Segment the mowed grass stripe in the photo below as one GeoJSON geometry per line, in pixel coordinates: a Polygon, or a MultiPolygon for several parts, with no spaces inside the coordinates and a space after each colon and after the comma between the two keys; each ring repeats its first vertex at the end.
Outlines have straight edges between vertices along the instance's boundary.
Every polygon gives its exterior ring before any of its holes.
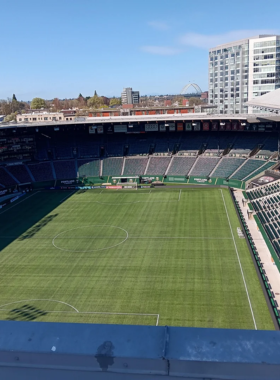
{"type": "MultiPolygon", "coordinates": [[[[18,236],[17,239],[2,243],[0,275],[0,304],[27,299],[56,299],[70,304],[83,312],[98,312],[160,314],[159,325],[237,328],[253,328],[252,320],[233,243],[219,189],[201,189],[182,190],[179,202],[173,202],[179,195],[178,188],[145,194],[134,191],[124,193],[105,191],[101,194],[95,191],[79,192],[71,196],[65,202],[59,203],[68,194],[54,192],[41,194],[11,210],[5,219],[0,218],[0,236],[18,236]],[[52,238],[62,232],[80,227],[97,225],[117,226],[125,229],[132,238],[128,238],[123,244],[107,250],[88,252],[96,243],[105,245],[112,240],[105,227],[107,237],[103,239],[101,230],[97,239],[74,239],[60,239],[70,251],[62,251],[52,246],[52,238]],[[124,204],[116,206],[85,202],[74,202],[78,200],[93,201],[100,199],[112,203],[136,200],[150,198],[155,202],[124,204]],[[77,247],[86,252],[74,252],[77,247]],[[188,236],[195,239],[183,239],[188,236]]],[[[273,324],[245,241],[237,237],[236,229],[239,225],[228,191],[223,190],[251,300],[259,329],[273,329],[273,324]]],[[[97,323],[95,318],[73,316],[67,313],[50,313],[45,315],[40,315],[34,320],[97,323]]],[[[110,316],[102,320],[107,323],[155,324],[151,319],[110,316]]],[[[40,304],[40,310],[64,310],[60,304],[40,304]]],[[[10,319],[8,311],[1,311],[0,318],[10,319]]],[[[79,237],[85,236],[81,227],[79,237]]]]}

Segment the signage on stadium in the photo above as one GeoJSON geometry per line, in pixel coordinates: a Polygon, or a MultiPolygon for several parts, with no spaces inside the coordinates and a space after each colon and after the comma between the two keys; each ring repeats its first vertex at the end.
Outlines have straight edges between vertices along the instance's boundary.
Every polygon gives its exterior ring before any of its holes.
{"type": "Polygon", "coordinates": [[[164,124],[162,124],[158,127],[160,127],[160,131],[163,132],[167,131],[166,130],[166,125],[164,124]]]}
{"type": "Polygon", "coordinates": [[[185,181],[185,178],[183,177],[168,177],[168,181],[172,182],[181,181],[185,181]]]}
{"type": "Polygon", "coordinates": [[[62,185],[63,184],[68,185],[72,184],[76,182],[76,180],[72,179],[74,180],[62,180],[60,181],[62,185]]]}
{"type": "Polygon", "coordinates": [[[122,189],[122,186],[114,185],[116,186],[112,185],[110,186],[106,186],[106,189],[122,189]]]}
{"type": "Polygon", "coordinates": [[[193,180],[199,183],[203,183],[207,182],[207,179],[199,178],[194,178],[193,180]]]}
{"type": "Polygon", "coordinates": [[[117,133],[123,132],[126,133],[127,131],[127,126],[125,125],[114,125],[114,132],[117,133]]]}
{"type": "Polygon", "coordinates": [[[175,131],[175,123],[169,123],[169,131],[175,131]]]}
{"type": "Polygon", "coordinates": [[[8,190],[6,189],[1,191],[0,192],[0,196],[5,195],[6,194],[8,190]]]}
{"type": "Polygon", "coordinates": [[[15,201],[19,198],[19,196],[15,196],[17,197],[11,199],[10,202],[11,203],[15,201]]]}
{"type": "Polygon", "coordinates": [[[145,124],[145,131],[158,131],[158,124],[145,124]]]}

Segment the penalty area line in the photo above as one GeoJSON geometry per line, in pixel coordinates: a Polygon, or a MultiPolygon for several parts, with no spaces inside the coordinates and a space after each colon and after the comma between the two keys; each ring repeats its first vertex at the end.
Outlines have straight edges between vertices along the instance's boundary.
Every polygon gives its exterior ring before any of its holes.
{"type": "Polygon", "coordinates": [[[247,287],[246,281],[244,275],[242,265],[240,259],[233,232],[227,209],[223,193],[221,189],[220,189],[223,202],[227,217],[228,222],[230,229],[236,253],[239,264],[240,269],[247,296],[251,312],[255,330],[257,330],[257,327],[254,314],[251,303],[249,293],[247,287]]]}
{"type": "MultiPolygon", "coordinates": [[[[79,311],[71,305],[68,306],[70,306],[76,310],[76,311],[50,310],[44,310],[44,312],[52,314],[55,313],[66,314],[85,315],[110,315],[112,316],[117,315],[121,315],[125,316],[125,315],[129,316],[156,317],[156,326],[158,326],[160,314],[137,313],[131,313],[111,312],[83,312],[79,311]]],[[[8,308],[4,308],[0,307],[0,314],[1,312],[2,311],[12,311],[8,308]]],[[[22,309],[20,310],[24,311],[30,312],[30,309],[26,308],[27,309],[22,309]]],[[[16,302],[14,303],[18,303],[20,302],[16,302]]],[[[64,303],[67,305],[69,304],[64,303]]],[[[55,301],[58,302],[60,301],[55,301]]]]}

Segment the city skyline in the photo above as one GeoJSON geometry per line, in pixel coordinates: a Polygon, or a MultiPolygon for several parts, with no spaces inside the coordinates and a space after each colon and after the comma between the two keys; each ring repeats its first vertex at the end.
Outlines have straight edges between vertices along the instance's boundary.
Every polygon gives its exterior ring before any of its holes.
{"type": "Polygon", "coordinates": [[[253,11],[251,5],[240,1],[235,2],[235,8],[230,10],[232,23],[228,22],[229,5],[221,8],[218,1],[211,2],[201,1],[199,8],[194,4],[179,0],[173,6],[166,0],[149,2],[144,0],[140,8],[133,4],[128,7],[126,1],[119,1],[117,5],[113,1],[107,0],[100,4],[85,0],[72,4],[62,0],[58,3],[52,0],[43,5],[31,0],[24,3],[17,0],[12,4],[6,3],[2,5],[1,38],[2,53],[0,99],[5,99],[15,93],[18,99],[29,100],[37,96],[47,99],[58,98],[76,98],[80,92],[85,96],[92,95],[96,89],[98,94],[110,97],[119,96],[124,87],[136,88],[142,94],[179,94],[182,88],[189,82],[197,83],[204,91],[208,91],[208,49],[217,45],[260,34],[279,34],[277,15],[280,5],[275,0],[273,13],[261,6],[263,2],[256,0],[253,11]],[[248,17],[249,11],[253,17],[248,17]]]}

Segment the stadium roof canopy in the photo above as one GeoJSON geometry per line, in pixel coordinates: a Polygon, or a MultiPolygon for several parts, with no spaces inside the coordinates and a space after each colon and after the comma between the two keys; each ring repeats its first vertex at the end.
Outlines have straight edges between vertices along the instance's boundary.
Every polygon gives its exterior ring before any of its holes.
{"type": "Polygon", "coordinates": [[[280,89],[277,89],[266,94],[253,99],[247,102],[246,105],[249,106],[256,108],[268,110],[275,112],[280,113],[280,89]]]}

